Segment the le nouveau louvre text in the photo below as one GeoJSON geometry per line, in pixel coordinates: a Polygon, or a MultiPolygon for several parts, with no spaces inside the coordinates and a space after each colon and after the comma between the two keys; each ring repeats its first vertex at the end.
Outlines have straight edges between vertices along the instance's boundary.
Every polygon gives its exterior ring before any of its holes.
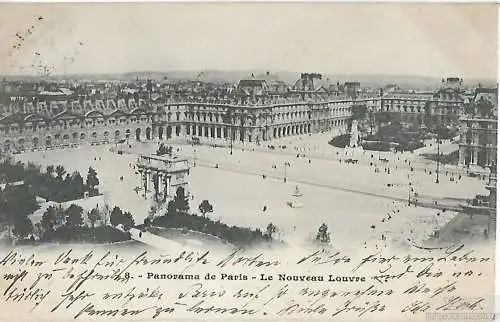
{"type": "Polygon", "coordinates": [[[274,275],[266,274],[261,274],[257,276],[253,276],[245,274],[228,274],[224,273],[216,274],[208,273],[204,274],[185,274],[163,273],[158,273],[148,272],[145,279],[156,280],[202,280],[200,279],[211,280],[238,281],[252,280],[269,281],[274,280],[292,282],[294,281],[301,282],[365,282],[366,278],[363,276],[340,276],[332,274],[324,275],[301,275],[279,274],[274,275]]]}

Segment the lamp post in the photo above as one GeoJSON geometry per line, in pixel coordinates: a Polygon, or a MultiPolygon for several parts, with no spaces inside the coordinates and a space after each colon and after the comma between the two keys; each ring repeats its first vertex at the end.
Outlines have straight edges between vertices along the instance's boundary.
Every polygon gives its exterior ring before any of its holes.
{"type": "Polygon", "coordinates": [[[230,130],[230,155],[234,154],[233,153],[233,145],[234,133],[234,129],[231,121],[230,130]]]}
{"type": "Polygon", "coordinates": [[[230,155],[234,154],[233,153],[233,137],[234,133],[233,126],[233,114],[229,106],[225,116],[225,120],[224,123],[229,125],[230,146],[230,155]]]}
{"type": "Polygon", "coordinates": [[[288,162],[284,162],[284,182],[285,184],[287,180],[286,171],[286,167],[290,165],[289,164],[288,162]]]}
{"type": "Polygon", "coordinates": [[[437,164],[436,175],[436,179],[435,183],[439,183],[439,169],[440,151],[440,138],[439,133],[438,131],[437,144],[437,164]]]}

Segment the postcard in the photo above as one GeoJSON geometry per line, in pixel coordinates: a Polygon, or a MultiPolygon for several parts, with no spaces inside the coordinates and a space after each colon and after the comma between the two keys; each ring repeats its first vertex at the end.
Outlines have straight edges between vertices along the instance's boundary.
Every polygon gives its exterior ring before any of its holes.
{"type": "Polygon", "coordinates": [[[0,10],[0,321],[383,321],[492,321],[495,317],[495,270],[498,99],[498,10],[494,4],[367,3],[280,3],[248,2],[172,3],[3,3],[0,10]]]}

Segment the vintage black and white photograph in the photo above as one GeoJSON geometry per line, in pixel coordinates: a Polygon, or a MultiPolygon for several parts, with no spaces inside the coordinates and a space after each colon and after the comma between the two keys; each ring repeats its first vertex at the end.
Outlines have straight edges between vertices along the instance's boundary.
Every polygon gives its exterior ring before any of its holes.
{"type": "Polygon", "coordinates": [[[110,319],[115,320],[311,320],[368,321],[493,320],[494,311],[494,258],[496,235],[498,88],[498,11],[494,4],[358,3],[212,3],[66,3],[0,4],[0,240],[0,303],[2,320],[110,319]]]}

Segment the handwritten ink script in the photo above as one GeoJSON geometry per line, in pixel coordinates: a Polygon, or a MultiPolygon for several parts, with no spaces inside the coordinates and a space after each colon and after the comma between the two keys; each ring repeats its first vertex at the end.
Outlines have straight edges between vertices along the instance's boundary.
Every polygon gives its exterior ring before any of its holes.
{"type": "Polygon", "coordinates": [[[8,320],[15,311],[17,320],[110,318],[127,320],[134,319],[215,318],[220,317],[279,320],[309,318],[341,321],[363,317],[372,320],[379,319],[387,321],[408,318],[418,319],[468,314],[486,314],[493,311],[493,278],[494,262],[488,252],[459,245],[446,248],[401,252],[382,251],[351,254],[322,249],[289,252],[236,250],[228,253],[215,253],[210,250],[196,250],[180,249],[167,254],[150,250],[137,252],[96,249],[74,249],[62,247],[43,253],[34,248],[20,248],[4,250],[0,253],[1,283],[0,295],[3,309],[0,313],[0,320],[8,320]]]}

